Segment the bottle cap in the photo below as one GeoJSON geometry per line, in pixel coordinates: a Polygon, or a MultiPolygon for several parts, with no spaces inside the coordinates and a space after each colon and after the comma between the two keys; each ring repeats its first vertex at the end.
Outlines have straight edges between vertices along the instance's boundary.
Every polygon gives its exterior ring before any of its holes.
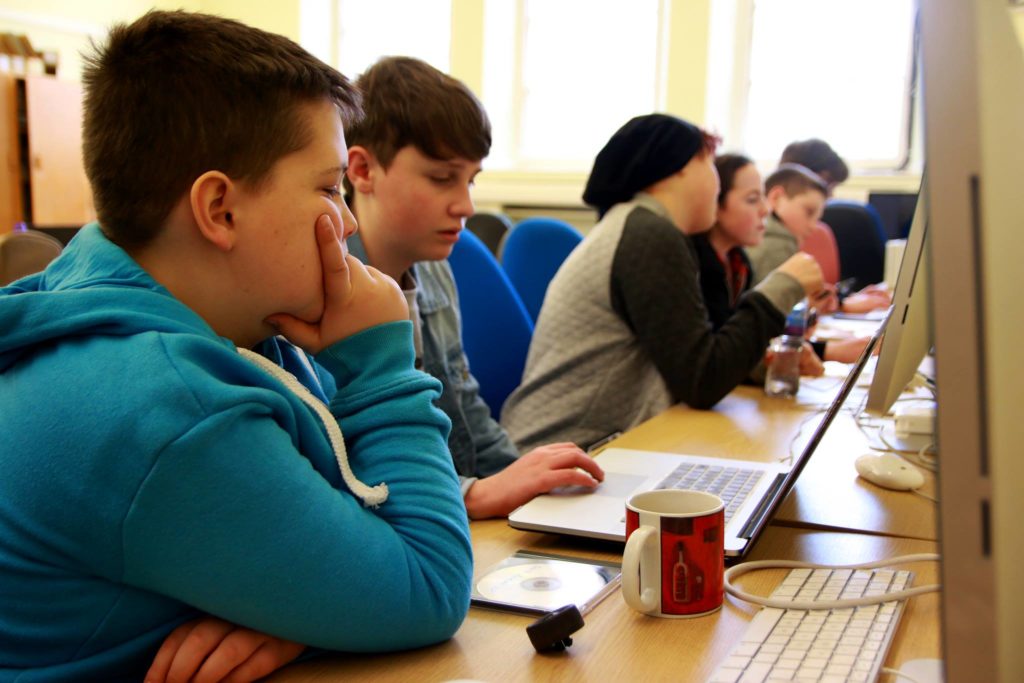
{"type": "Polygon", "coordinates": [[[805,302],[801,301],[791,310],[787,316],[783,334],[788,336],[803,337],[807,328],[807,310],[805,302]]]}

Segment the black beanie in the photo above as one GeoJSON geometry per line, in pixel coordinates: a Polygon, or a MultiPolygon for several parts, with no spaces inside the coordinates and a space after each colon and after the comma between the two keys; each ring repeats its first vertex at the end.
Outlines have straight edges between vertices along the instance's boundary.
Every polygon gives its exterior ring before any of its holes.
{"type": "Polygon", "coordinates": [[[638,192],[680,170],[704,147],[704,134],[698,127],[674,116],[662,114],[651,114],[633,118],[616,132],[597,155],[583,194],[583,202],[597,209],[600,218],[615,204],[628,201],[638,192]]]}

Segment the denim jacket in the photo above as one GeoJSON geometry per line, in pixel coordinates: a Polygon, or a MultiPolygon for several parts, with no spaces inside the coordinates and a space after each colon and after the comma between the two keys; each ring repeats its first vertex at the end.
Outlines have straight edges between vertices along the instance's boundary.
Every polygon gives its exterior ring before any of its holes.
{"type": "MultiPolygon", "coordinates": [[[[461,480],[464,495],[474,480],[500,472],[517,458],[518,452],[505,431],[491,416],[489,408],[479,395],[479,385],[471,373],[461,342],[462,327],[454,276],[447,261],[422,261],[413,265],[412,273],[417,282],[417,304],[419,308],[423,350],[422,370],[438,379],[443,385],[441,396],[435,403],[453,422],[448,441],[454,464],[461,480]]],[[[366,253],[357,233],[348,238],[348,246],[351,254],[366,263],[366,253]]]]}

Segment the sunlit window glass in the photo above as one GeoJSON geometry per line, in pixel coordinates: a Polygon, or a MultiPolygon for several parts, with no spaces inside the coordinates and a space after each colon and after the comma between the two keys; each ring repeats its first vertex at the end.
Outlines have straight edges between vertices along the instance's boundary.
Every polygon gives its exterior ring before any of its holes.
{"type": "Polygon", "coordinates": [[[847,161],[856,166],[897,166],[907,153],[914,14],[912,0],[757,0],[754,6],[753,33],[750,56],[750,84],[743,137],[745,151],[758,159],[777,159],[785,145],[795,140],[817,137],[827,140],[847,161]]]}
{"type": "Polygon", "coordinates": [[[659,102],[661,73],[658,60],[662,48],[659,38],[660,3],[656,0],[635,0],[629,3],[614,0],[491,0],[486,3],[485,25],[484,101],[499,131],[508,131],[507,140],[496,139],[490,166],[587,170],[596,152],[612,132],[632,116],[653,112],[659,102]]]}
{"type": "Polygon", "coordinates": [[[451,35],[451,0],[338,0],[338,67],[344,74],[355,77],[383,56],[402,55],[419,58],[444,72],[448,72],[451,35]]]}

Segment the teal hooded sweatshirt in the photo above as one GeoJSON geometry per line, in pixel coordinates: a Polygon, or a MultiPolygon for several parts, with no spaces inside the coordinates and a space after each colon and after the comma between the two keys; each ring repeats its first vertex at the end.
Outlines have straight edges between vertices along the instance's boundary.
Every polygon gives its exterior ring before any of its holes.
{"type": "Polygon", "coordinates": [[[140,680],[164,638],[181,622],[205,614],[319,648],[348,651],[383,651],[421,646],[449,638],[461,624],[469,605],[472,561],[466,513],[446,442],[450,422],[431,402],[438,396],[438,381],[415,370],[410,323],[403,321],[373,327],[326,348],[310,362],[282,339],[265,342],[260,350],[324,399],[343,434],[352,474],[367,485],[387,484],[387,500],[369,507],[346,486],[321,419],[280,381],[248,359],[161,286],[94,224],[85,227],[49,268],[0,290],[0,681],[140,680]]]}

